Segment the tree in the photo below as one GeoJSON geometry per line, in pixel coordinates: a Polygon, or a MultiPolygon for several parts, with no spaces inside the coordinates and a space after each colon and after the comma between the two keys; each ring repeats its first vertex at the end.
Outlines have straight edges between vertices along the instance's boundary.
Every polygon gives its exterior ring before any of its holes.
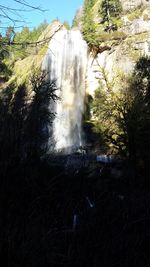
{"type": "Polygon", "coordinates": [[[36,158],[41,156],[47,152],[48,146],[49,131],[48,129],[51,122],[54,118],[55,114],[53,110],[53,106],[54,102],[58,100],[58,97],[56,92],[58,88],[57,89],[55,81],[49,81],[48,77],[48,73],[39,69],[35,69],[31,75],[30,80],[31,85],[34,93],[34,97],[30,107],[29,110],[26,121],[25,130],[24,129],[27,149],[26,153],[28,157],[36,157],[36,158]]]}
{"type": "Polygon", "coordinates": [[[64,27],[68,30],[70,30],[70,26],[68,21],[64,21],[63,23],[64,27]]]}
{"type": "Polygon", "coordinates": [[[105,140],[109,146],[112,151],[118,151],[120,155],[124,156],[130,159],[134,166],[138,167],[141,161],[144,167],[149,167],[149,157],[150,143],[149,139],[150,131],[150,94],[149,96],[150,88],[150,59],[146,58],[140,58],[136,64],[134,70],[130,78],[122,77],[122,82],[120,82],[120,87],[118,92],[114,92],[114,85],[108,81],[106,73],[103,79],[104,81],[96,91],[93,103],[93,109],[96,120],[97,121],[98,129],[104,136],[105,140]]]}
{"type": "Polygon", "coordinates": [[[96,36],[96,27],[93,19],[92,8],[94,6],[95,2],[95,0],[86,0],[84,1],[83,12],[82,27],[82,31],[85,39],[88,43],[88,44],[92,46],[95,45],[96,41],[95,34],[96,36]]]}
{"type": "Polygon", "coordinates": [[[0,41],[0,79],[3,80],[7,79],[10,73],[11,73],[7,65],[6,64],[5,60],[8,59],[9,55],[9,46],[4,46],[3,43],[8,41],[8,37],[4,36],[6,37],[1,36],[0,41]]]}
{"type": "Polygon", "coordinates": [[[15,37],[15,32],[14,27],[9,26],[6,30],[6,34],[5,34],[7,39],[10,45],[11,41],[12,43],[15,37]]]}
{"type": "Polygon", "coordinates": [[[124,119],[124,115],[126,111],[128,108],[127,104],[130,102],[126,100],[124,96],[124,92],[116,93],[114,93],[114,86],[112,82],[109,82],[107,75],[105,71],[106,70],[102,70],[103,80],[100,84],[99,88],[95,91],[95,94],[93,102],[93,113],[95,118],[95,122],[96,130],[101,133],[102,136],[105,141],[105,146],[107,143],[109,153],[119,153],[121,156],[126,157],[128,153],[127,148],[127,136],[126,127],[124,119]]]}
{"type": "Polygon", "coordinates": [[[100,7],[99,12],[102,18],[102,23],[105,24],[105,31],[117,30],[115,23],[113,22],[114,18],[119,17],[121,12],[122,12],[122,7],[120,1],[121,0],[103,0],[100,7]]]}
{"type": "Polygon", "coordinates": [[[3,90],[1,91],[0,98],[0,125],[1,129],[0,136],[0,145],[2,149],[0,152],[0,162],[7,162],[8,165],[19,164],[21,161],[29,159],[29,158],[35,160],[47,152],[48,144],[48,140],[49,136],[48,127],[55,115],[53,111],[53,106],[52,102],[57,101],[56,86],[55,82],[50,82],[47,78],[47,73],[40,70],[41,69],[35,70],[33,69],[30,79],[30,84],[34,97],[27,102],[29,99],[27,85],[25,83],[19,86],[15,84],[11,84],[3,90]]]}
{"type": "Polygon", "coordinates": [[[80,27],[82,23],[83,9],[84,8],[81,8],[77,10],[75,14],[74,18],[72,22],[72,27],[76,27],[80,28],[80,27]]]}
{"type": "MultiPolygon", "coordinates": [[[[149,158],[150,143],[149,139],[150,133],[150,59],[147,57],[142,57],[136,63],[133,75],[133,79],[131,83],[131,89],[135,97],[135,101],[133,102],[137,105],[138,113],[137,111],[138,120],[136,135],[137,152],[137,156],[141,158],[143,162],[146,166],[146,168],[149,168],[149,164],[150,156],[149,158]]],[[[136,129],[134,129],[134,133],[135,131],[136,129]]]]}

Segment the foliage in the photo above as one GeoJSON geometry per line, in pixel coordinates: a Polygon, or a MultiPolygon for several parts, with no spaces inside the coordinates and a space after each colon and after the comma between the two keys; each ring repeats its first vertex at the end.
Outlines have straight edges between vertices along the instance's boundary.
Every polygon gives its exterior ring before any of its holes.
{"type": "Polygon", "coordinates": [[[6,37],[6,40],[8,40],[8,43],[14,42],[13,41],[15,37],[15,31],[14,27],[11,27],[11,26],[7,28],[6,31],[6,35],[5,33],[6,37]]]}
{"type": "MultiPolygon", "coordinates": [[[[22,59],[29,55],[29,54],[34,50],[28,47],[28,43],[35,43],[36,45],[36,42],[41,34],[48,25],[49,24],[45,21],[38,26],[38,27],[31,30],[27,27],[25,27],[20,31],[22,32],[17,32],[14,39],[14,43],[16,43],[16,47],[14,44],[13,48],[13,52],[15,55],[15,59],[22,59]]],[[[34,48],[34,45],[33,46],[34,48]]]]}
{"type": "Polygon", "coordinates": [[[149,21],[149,15],[148,14],[144,14],[143,17],[144,22],[145,21],[149,21]]]}
{"type": "Polygon", "coordinates": [[[101,3],[101,5],[99,11],[100,15],[102,18],[102,19],[101,23],[104,24],[106,32],[107,31],[112,31],[117,29],[117,26],[114,19],[120,17],[121,11],[122,13],[122,8],[121,4],[119,0],[103,0],[101,3]],[[116,25],[116,29],[115,27],[116,25]]]}
{"type": "Polygon", "coordinates": [[[129,21],[132,21],[141,17],[143,12],[143,9],[139,8],[140,9],[137,9],[133,11],[129,14],[128,13],[128,17],[127,15],[129,21]]]}
{"type": "Polygon", "coordinates": [[[109,32],[103,32],[99,33],[99,34],[96,41],[100,43],[101,42],[105,42],[115,40],[124,40],[126,38],[126,34],[124,32],[118,31],[114,31],[116,32],[107,33],[109,32]]]}
{"type": "Polygon", "coordinates": [[[31,87],[32,91],[32,98],[28,95],[27,84],[23,84],[18,87],[15,83],[12,84],[8,87],[1,91],[0,100],[0,125],[1,129],[0,136],[0,145],[2,149],[0,153],[0,162],[7,162],[7,164],[14,164],[23,160],[27,160],[33,158],[38,158],[46,153],[47,147],[47,140],[49,136],[48,130],[48,126],[54,115],[52,107],[52,102],[57,100],[56,92],[57,88],[56,87],[55,82],[50,82],[47,78],[47,74],[40,70],[34,70],[30,78],[31,87]]]}
{"type": "Polygon", "coordinates": [[[93,7],[95,3],[95,1],[84,1],[83,16],[82,27],[82,31],[85,39],[91,47],[98,47],[100,43],[101,42],[105,41],[123,39],[125,38],[125,34],[116,30],[120,27],[121,27],[122,23],[120,16],[122,9],[121,4],[119,0],[111,0],[109,1],[103,0],[100,5],[99,12],[100,17],[101,15],[101,20],[100,24],[94,21],[94,16],[93,7]]]}
{"type": "Polygon", "coordinates": [[[70,30],[70,26],[68,21],[64,21],[63,24],[67,30],[70,30]]]}
{"type": "Polygon", "coordinates": [[[75,14],[74,18],[72,22],[72,27],[79,27],[82,21],[82,14],[83,16],[82,12],[83,13],[82,9],[78,9],[75,14]]]}
{"type": "Polygon", "coordinates": [[[4,37],[1,36],[0,41],[0,78],[3,78],[5,80],[6,78],[6,81],[11,73],[11,71],[8,67],[5,61],[9,58],[10,50],[9,51],[9,46],[4,46],[3,43],[4,42],[8,39],[7,38],[6,36],[4,37]]]}
{"type": "Polygon", "coordinates": [[[33,92],[35,93],[34,96],[31,106],[30,105],[29,115],[26,122],[26,134],[25,138],[27,138],[27,153],[29,157],[33,157],[33,155],[36,155],[36,157],[43,155],[47,150],[48,143],[47,141],[49,136],[48,127],[55,114],[52,110],[53,109],[52,104],[54,102],[58,99],[56,92],[57,88],[56,87],[55,81],[50,82],[47,77],[48,75],[49,74],[44,71],[39,70],[41,69],[35,69],[31,75],[30,77],[30,81],[32,88],[33,92]]]}
{"type": "Polygon", "coordinates": [[[96,27],[95,23],[93,19],[92,8],[95,3],[95,0],[85,0],[84,2],[83,13],[82,26],[82,30],[84,37],[88,44],[93,45],[97,44],[96,43],[96,27]]]}
{"type": "Polygon", "coordinates": [[[132,149],[131,152],[135,151],[133,155],[135,159],[140,158],[143,162],[144,165],[145,163],[148,167],[150,143],[149,141],[150,129],[150,73],[150,59],[146,57],[141,57],[137,62],[135,66],[134,72],[130,84],[130,90],[134,96],[132,105],[130,111],[129,113],[128,111],[128,120],[130,123],[130,127],[132,126],[131,131],[132,129],[132,136],[134,136],[133,142],[129,142],[132,149]],[[133,122],[132,124],[131,126],[131,122],[133,122]]]}
{"type": "Polygon", "coordinates": [[[150,146],[149,138],[150,132],[150,87],[150,59],[146,58],[140,58],[138,62],[136,63],[134,71],[130,78],[122,77],[120,81],[120,88],[118,92],[114,92],[114,85],[108,81],[108,77],[104,69],[103,74],[103,82],[100,86],[95,93],[95,96],[93,104],[93,110],[96,120],[99,121],[105,140],[113,150],[126,157],[129,157],[132,162],[135,166],[141,162],[146,165],[149,158],[148,153],[150,146]]]}
{"type": "Polygon", "coordinates": [[[107,74],[103,71],[105,76],[104,78],[104,82],[103,84],[101,83],[100,87],[95,91],[95,95],[93,103],[93,113],[95,117],[96,121],[96,125],[97,131],[99,127],[101,133],[104,137],[106,143],[109,144],[110,152],[116,153],[118,151],[123,156],[127,155],[126,154],[127,139],[126,134],[125,127],[123,119],[123,110],[121,110],[122,105],[123,103],[121,102],[125,101],[124,106],[126,103],[125,98],[118,94],[114,93],[113,88],[113,83],[109,82],[107,78],[107,74]],[[100,126],[97,125],[100,124],[100,126]]]}

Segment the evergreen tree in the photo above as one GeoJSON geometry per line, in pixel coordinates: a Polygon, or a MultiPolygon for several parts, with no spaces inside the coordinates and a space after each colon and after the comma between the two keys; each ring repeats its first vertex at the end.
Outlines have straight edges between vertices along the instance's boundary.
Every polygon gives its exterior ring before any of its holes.
{"type": "Polygon", "coordinates": [[[6,36],[2,37],[4,36],[0,35],[0,79],[3,78],[1,79],[7,80],[10,73],[11,73],[7,65],[6,64],[5,60],[9,58],[9,54],[10,50],[9,49],[9,45],[5,45],[4,47],[3,43],[7,42],[8,40],[6,36]]]}
{"type": "Polygon", "coordinates": [[[83,20],[82,31],[84,35],[85,40],[89,43],[87,44],[94,45],[95,43],[95,39],[96,27],[93,19],[92,8],[94,6],[95,2],[95,0],[86,0],[84,1],[83,14],[83,20]]]}
{"type": "Polygon", "coordinates": [[[102,18],[102,23],[105,23],[106,27],[105,30],[107,31],[108,29],[108,31],[112,30],[116,30],[116,28],[113,22],[113,19],[117,17],[119,17],[120,14],[122,10],[122,6],[121,5],[120,0],[103,0],[100,7],[99,12],[102,18]]]}
{"type": "Polygon", "coordinates": [[[6,33],[6,38],[7,38],[9,43],[13,42],[13,41],[15,37],[15,32],[14,27],[11,27],[11,26],[7,28],[6,33]]]}
{"type": "Polygon", "coordinates": [[[48,136],[49,138],[48,126],[54,118],[55,114],[53,111],[53,106],[54,102],[58,100],[58,97],[56,93],[57,89],[55,81],[50,82],[47,77],[48,73],[39,69],[35,69],[31,75],[30,80],[33,92],[35,93],[32,104],[31,104],[26,121],[25,130],[25,137],[27,149],[27,156],[31,158],[35,156],[39,157],[45,154],[48,148],[48,136]]]}
{"type": "Polygon", "coordinates": [[[68,21],[64,21],[63,24],[67,30],[70,30],[70,26],[68,21]]]}
{"type": "Polygon", "coordinates": [[[120,155],[128,157],[134,166],[138,167],[141,161],[144,167],[149,168],[149,158],[150,143],[149,139],[150,133],[150,65],[150,59],[146,58],[140,58],[136,64],[133,74],[130,78],[123,77],[120,83],[120,88],[118,92],[114,92],[113,88],[113,84],[108,81],[107,74],[104,72],[102,73],[103,77],[103,84],[101,83],[99,88],[96,90],[94,99],[93,104],[93,110],[97,123],[96,127],[99,132],[103,135],[106,142],[113,151],[113,152],[118,151],[120,155]]]}
{"type": "Polygon", "coordinates": [[[46,28],[48,25],[47,21],[45,19],[45,21],[41,23],[38,27],[36,27],[32,30],[31,31],[28,27],[24,27],[21,31],[16,33],[15,35],[14,42],[13,50],[16,59],[22,59],[29,55],[32,52],[31,47],[29,47],[29,43],[35,43],[35,46],[39,37],[46,28]],[[16,44],[18,45],[15,45],[16,44]]]}
{"type": "Polygon", "coordinates": [[[74,18],[72,22],[72,27],[80,27],[82,20],[83,12],[83,8],[81,8],[77,10],[75,14],[74,18]]]}

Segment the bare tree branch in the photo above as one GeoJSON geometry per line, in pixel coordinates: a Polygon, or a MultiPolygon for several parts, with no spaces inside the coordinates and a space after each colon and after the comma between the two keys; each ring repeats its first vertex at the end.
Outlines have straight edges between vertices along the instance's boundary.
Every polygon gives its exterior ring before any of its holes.
{"type": "Polygon", "coordinates": [[[0,14],[0,16],[8,19],[14,23],[15,22],[26,22],[24,21],[18,20],[10,17],[4,10],[1,10],[3,14],[4,15],[0,14]]]}
{"type": "Polygon", "coordinates": [[[21,9],[17,8],[12,8],[8,6],[5,6],[0,4],[0,11],[2,9],[6,10],[15,11],[24,12],[28,12],[29,10],[29,12],[33,10],[29,9],[31,10],[27,9],[19,8],[21,9]]]}
{"type": "Polygon", "coordinates": [[[16,42],[12,41],[11,43],[7,41],[0,41],[0,42],[3,46],[7,46],[11,44],[12,45],[20,46],[22,45],[29,46],[33,46],[31,47],[35,46],[45,43],[49,42],[50,40],[51,39],[52,39],[56,32],[58,32],[63,26],[63,24],[60,24],[60,26],[58,28],[50,37],[44,38],[42,40],[34,42],[22,41],[24,42],[16,42]]]}
{"type": "Polygon", "coordinates": [[[29,4],[27,3],[29,2],[18,0],[14,0],[14,2],[16,2],[24,6],[29,7],[32,9],[40,10],[40,11],[44,12],[47,11],[43,9],[39,6],[33,6],[29,4]]]}
{"type": "MultiPolygon", "coordinates": [[[[0,16],[2,19],[0,22],[0,28],[3,29],[6,27],[2,26],[6,23],[9,27],[10,26],[10,22],[12,27],[12,22],[14,28],[18,27],[18,23],[25,23],[25,20],[21,16],[27,12],[36,11],[45,12],[46,10],[47,9],[43,9],[39,6],[36,6],[32,5],[28,2],[23,0],[13,0],[13,2],[17,4],[16,5],[15,7],[8,6],[10,5],[0,4],[0,16]]],[[[19,26],[20,28],[20,25],[19,26]]]]}

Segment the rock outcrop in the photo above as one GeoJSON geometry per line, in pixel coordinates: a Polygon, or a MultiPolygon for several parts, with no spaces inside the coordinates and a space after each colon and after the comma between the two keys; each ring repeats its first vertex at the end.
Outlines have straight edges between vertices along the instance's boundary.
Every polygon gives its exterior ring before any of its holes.
{"type": "MultiPolygon", "coordinates": [[[[150,1],[126,1],[122,1],[123,8],[127,10],[127,7],[130,7],[130,13],[124,14],[121,18],[122,22],[122,26],[118,30],[119,35],[120,33],[120,38],[114,39],[110,38],[105,42],[101,42],[99,51],[96,55],[91,52],[89,54],[88,68],[87,75],[87,93],[93,96],[95,90],[99,85],[99,81],[103,80],[107,77],[109,82],[117,83],[117,79],[118,75],[122,74],[127,75],[132,73],[134,67],[137,60],[142,56],[150,56],[150,7],[147,6],[150,5],[150,1]],[[143,5],[141,9],[136,9],[139,5],[143,5]],[[124,38],[121,37],[124,33],[124,38]],[[102,46],[105,49],[101,49],[102,46]],[[131,9],[134,8],[134,11],[131,9]]],[[[117,89],[117,84],[115,86],[117,89]]]]}
{"type": "Polygon", "coordinates": [[[129,1],[124,0],[120,0],[122,4],[123,10],[130,11],[128,10],[132,10],[140,6],[148,6],[150,3],[150,1],[148,0],[127,0],[129,1]]]}

